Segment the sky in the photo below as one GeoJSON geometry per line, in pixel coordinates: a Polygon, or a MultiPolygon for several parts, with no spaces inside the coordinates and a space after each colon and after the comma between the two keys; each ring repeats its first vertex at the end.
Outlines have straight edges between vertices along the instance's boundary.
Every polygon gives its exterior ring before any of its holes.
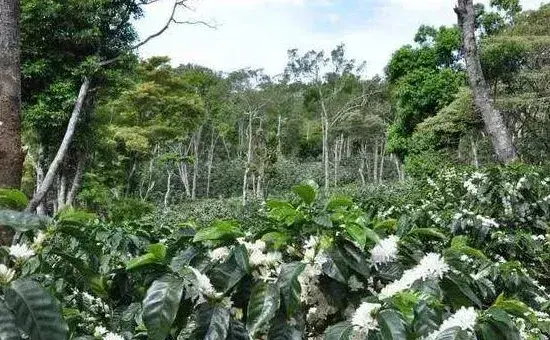
{"type": "MultiPolygon", "coordinates": [[[[366,73],[371,76],[382,73],[392,53],[404,44],[411,43],[418,27],[422,24],[438,26],[455,24],[456,18],[453,9],[456,0],[188,0],[193,10],[178,11],[177,20],[202,20],[215,25],[215,29],[200,25],[173,25],[161,36],[153,40],[140,49],[139,53],[144,58],[155,56],[169,56],[174,65],[192,63],[227,72],[243,68],[260,68],[270,75],[280,74],[284,70],[287,60],[287,50],[296,48],[304,52],[314,49],[329,51],[341,43],[345,44],[347,56],[367,64],[366,73]]],[[[146,6],[145,16],[136,23],[139,35],[145,37],[159,30],[165,23],[175,0],[161,0],[146,6]]],[[[524,9],[537,9],[545,0],[520,0],[524,9]]],[[[480,0],[486,4],[490,0],[480,0]]]]}

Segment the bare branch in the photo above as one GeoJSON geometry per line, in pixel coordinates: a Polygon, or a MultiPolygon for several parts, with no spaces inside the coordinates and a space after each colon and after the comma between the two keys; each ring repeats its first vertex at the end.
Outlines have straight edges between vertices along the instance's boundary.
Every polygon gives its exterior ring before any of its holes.
{"type": "MultiPolygon", "coordinates": [[[[182,7],[187,9],[192,10],[187,4],[188,0],[176,0],[173,5],[169,17],[165,23],[163,27],[140,42],[135,45],[130,47],[126,52],[134,51],[134,50],[138,49],[152,40],[163,34],[173,23],[177,24],[203,25],[212,28],[216,28],[215,26],[203,21],[180,21],[175,18],[177,11],[177,9],[182,7]]],[[[119,60],[124,54],[121,54],[111,59],[100,62],[100,66],[105,66],[113,63],[119,60]]],[[[142,3],[146,5],[159,1],[157,0],[143,0],[142,3]]]]}

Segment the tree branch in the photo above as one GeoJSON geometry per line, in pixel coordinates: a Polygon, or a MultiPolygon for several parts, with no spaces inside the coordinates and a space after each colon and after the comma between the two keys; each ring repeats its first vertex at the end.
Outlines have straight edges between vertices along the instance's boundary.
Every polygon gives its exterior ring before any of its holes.
{"type": "Polygon", "coordinates": [[[64,159],[74,135],[76,129],[76,125],[81,114],[83,105],[89,89],[90,83],[90,79],[86,77],[83,82],[72,113],[62,142],[52,162],[49,167],[44,179],[29,202],[25,210],[28,212],[33,212],[43,199],[46,194],[49,190],[57,174],[58,170],[64,159]]]}
{"type": "MultiPolygon", "coordinates": [[[[191,9],[186,4],[187,0],[176,0],[171,10],[170,15],[163,27],[140,42],[135,45],[130,47],[126,52],[130,52],[138,49],[152,40],[163,34],[171,25],[172,23],[177,24],[202,25],[215,29],[216,27],[204,21],[180,21],[175,18],[178,8],[182,7],[187,9],[191,9]]],[[[100,62],[100,66],[105,66],[113,63],[119,60],[123,56],[123,52],[121,54],[111,59],[100,62]]],[[[144,0],[147,1],[143,4],[151,4],[159,0],[144,0]]]]}

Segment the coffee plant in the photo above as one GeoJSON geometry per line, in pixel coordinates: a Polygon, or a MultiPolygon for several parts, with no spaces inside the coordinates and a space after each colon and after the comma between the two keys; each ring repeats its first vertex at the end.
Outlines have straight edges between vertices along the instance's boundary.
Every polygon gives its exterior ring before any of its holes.
{"type": "Polygon", "coordinates": [[[256,208],[254,227],[248,227],[245,219],[219,219],[206,223],[146,218],[135,221],[109,223],[90,213],[67,208],[50,220],[17,211],[25,205],[25,197],[15,191],[0,195],[4,209],[0,214],[0,224],[17,230],[15,245],[2,249],[0,269],[0,339],[174,339],[431,339],[547,339],[550,333],[549,299],[546,289],[550,280],[548,223],[550,219],[550,180],[533,171],[519,171],[511,169],[489,169],[482,172],[448,170],[408,188],[423,192],[410,195],[408,204],[401,189],[399,195],[369,196],[322,195],[316,184],[309,182],[296,186],[290,199],[272,199],[256,208]]]}

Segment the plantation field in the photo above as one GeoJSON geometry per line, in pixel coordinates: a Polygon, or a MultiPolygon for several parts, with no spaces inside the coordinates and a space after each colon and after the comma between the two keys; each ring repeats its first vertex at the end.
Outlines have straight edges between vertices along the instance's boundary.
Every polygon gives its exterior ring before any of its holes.
{"type": "Polygon", "coordinates": [[[8,209],[1,212],[0,223],[24,233],[19,244],[4,249],[4,264],[0,266],[0,278],[3,288],[0,335],[15,340],[19,333],[43,332],[42,339],[130,339],[482,339],[546,339],[550,331],[548,309],[549,259],[550,178],[534,170],[508,167],[476,171],[447,170],[432,178],[373,188],[348,196],[341,194],[324,195],[312,181],[296,186],[286,199],[270,199],[264,204],[252,204],[244,208],[230,201],[208,201],[178,213],[178,207],[148,215],[139,220],[111,223],[101,221],[93,214],[71,209],[63,210],[52,220],[15,211],[26,204],[24,196],[14,191],[2,191],[2,203],[8,209]]]}

